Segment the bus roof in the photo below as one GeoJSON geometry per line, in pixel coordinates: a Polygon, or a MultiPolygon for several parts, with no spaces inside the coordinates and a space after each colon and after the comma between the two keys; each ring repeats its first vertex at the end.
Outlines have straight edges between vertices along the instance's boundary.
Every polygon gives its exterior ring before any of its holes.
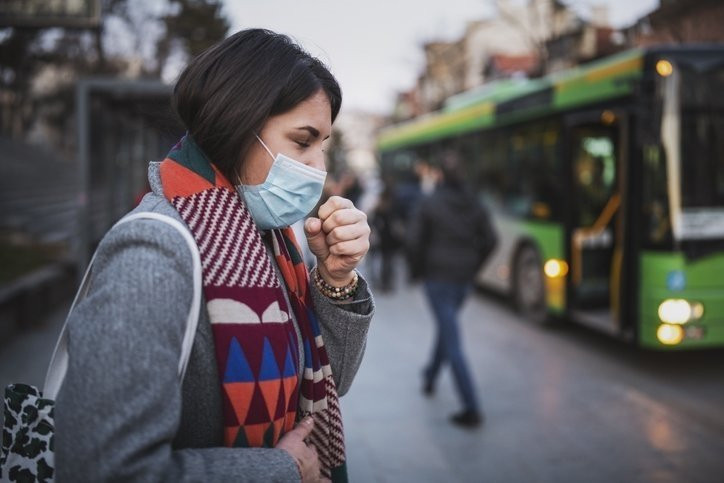
{"type": "Polygon", "coordinates": [[[487,84],[449,98],[441,110],[383,129],[378,139],[378,148],[383,151],[425,143],[447,137],[543,114],[555,112],[585,104],[629,94],[633,88],[632,80],[640,78],[643,71],[644,49],[633,49],[584,65],[536,79],[510,79],[487,84]]]}

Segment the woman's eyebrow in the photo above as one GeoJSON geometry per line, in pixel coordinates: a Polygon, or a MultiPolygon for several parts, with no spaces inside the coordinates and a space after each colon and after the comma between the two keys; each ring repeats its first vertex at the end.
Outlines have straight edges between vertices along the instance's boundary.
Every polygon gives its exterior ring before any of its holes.
{"type": "Polygon", "coordinates": [[[305,126],[299,127],[296,129],[301,130],[305,130],[309,132],[314,138],[319,137],[320,133],[317,129],[311,126],[307,125],[305,126]]]}

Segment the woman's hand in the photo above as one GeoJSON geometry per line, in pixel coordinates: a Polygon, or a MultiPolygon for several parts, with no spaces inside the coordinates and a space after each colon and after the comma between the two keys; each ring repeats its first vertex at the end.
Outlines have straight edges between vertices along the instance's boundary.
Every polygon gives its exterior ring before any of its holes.
{"type": "Polygon", "coordinates": [[[296,462],[300,472],[302,482],[324,482],[329,481],[320,477],[320,466],[317,452],[314,446],[307,446],[304,440],[309,436],[314,426],[314,422],[311,417],[307,417],[300,422],[290,431],[283,436],[276,445],[276,449],[281,449],[287,452],[293,457],[296,462]]]}
{"type": "Polygon", "coordinates": [[[369,249],[369,240],[370,230],[365,213],[357,209],[350,200],[337,196],[333,196],[318,209],[318,218],[309,217],[305,223],[305,231],[310,250],[317,258],[317,268],[325,281],[334,286],[343,286],[352,282],[353,272],[369,249]]]}

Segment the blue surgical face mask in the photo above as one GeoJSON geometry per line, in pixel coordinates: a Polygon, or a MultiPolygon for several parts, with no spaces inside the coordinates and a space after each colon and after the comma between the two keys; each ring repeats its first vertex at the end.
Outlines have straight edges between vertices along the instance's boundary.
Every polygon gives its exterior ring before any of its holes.
{"type": "Polygon", "coordinates": [[[257,134],[257,139],[274,160],[266,179],[261,185],[241,185],[237,188],[259,229],[263,230],[286,227],[302,219],[311,212],[321,197],[327,173],[294,160],[280,153],[275,156],[257,134]]]}

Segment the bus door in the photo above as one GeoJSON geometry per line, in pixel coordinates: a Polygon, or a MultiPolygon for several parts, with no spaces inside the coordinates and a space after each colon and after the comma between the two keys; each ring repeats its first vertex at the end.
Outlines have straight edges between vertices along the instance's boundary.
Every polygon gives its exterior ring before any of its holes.
{"type": "Polygon", "coordinates": [[[570,268],[569,289],[571,314],[575,320],[610,333],[619,332],[618,311],[618,300],[621,259],[620,207],[621,200],[620,175],[621,168],[619,142],[619,127],[612,112],[604,111],[610,113],[610,122],[604,124],[599,121],[603,117],[598,115],[599,122],[569,125],[568,135],[572,169],[571,206],[569,234],[570,250],[570,268]]]}

